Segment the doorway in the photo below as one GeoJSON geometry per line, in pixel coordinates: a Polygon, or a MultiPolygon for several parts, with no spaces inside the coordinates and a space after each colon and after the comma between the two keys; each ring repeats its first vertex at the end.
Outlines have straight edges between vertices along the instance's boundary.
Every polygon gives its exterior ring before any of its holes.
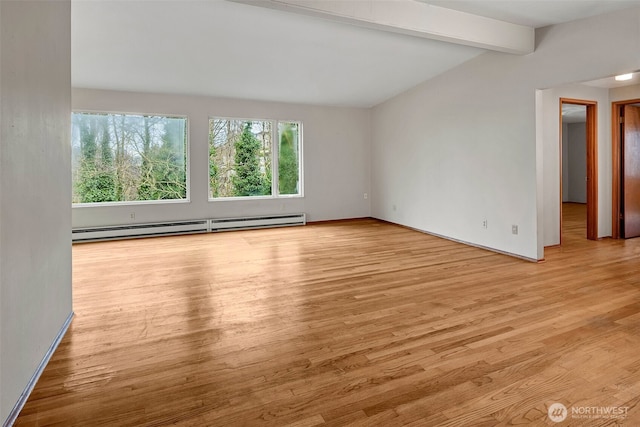
{"type": "Polygon", "coordinates": [[[612,238],[631,238],[640,236],[640,99],[612,102],[612,142],[613,174],[612,238]]]}
{"type": "MultiPolygon", "coordinates": [[[[566,179],[568,174],[566,161],[567,147],[563,147],[563,139],[567,142],[567,127],[563,126],[563,111],[568,111],[583,112],[584,120],[584,146],[579,148],[587,152],[581,160],[587,164],[580,165],[574,164],[574,171],[578,170],[578,174],[586,179],[586,184],[581,188],[576,182],[574,193],[577,199],[586,202],[586,238],[590,240],[597,240],[597,208],[598,204],[597,181],[597,102],[593,101],[565,98],[560,98],[560,203],[560,242],[562,246],[563,236],[563,202],[566,198],[568,190],[568,183],[566,179]],[[586,194],[579,194],[582,190],[586,194]]],[[[571,218],[575,218],[579,208],[572,206],[571,218]]]]}

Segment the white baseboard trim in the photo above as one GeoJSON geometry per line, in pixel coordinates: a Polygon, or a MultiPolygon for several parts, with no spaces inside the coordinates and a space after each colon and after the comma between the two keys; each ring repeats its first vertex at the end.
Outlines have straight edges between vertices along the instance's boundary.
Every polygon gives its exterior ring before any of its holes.
{"type": "Polygon", "coordinates": [[[65,321],[62,327],[34,373],[28,383],[9,415],[3,424],[3,427],[11,427],[14,423],[27,401],[37,382],[55,351],[66,333],[74,316],[74,312],[71,312],[65,321]]]}
{"type": "Polygon", "coordinates": [[[526,261],[536,263],[543,261],[534,258],[530,258],[525,256],[512,253],[489,247],[461,240],[436,233],[431,232],[424,230],[419,229],[414,227],[408,226],[390,221],[377,218],[374,217],[374,219],[396,225],[408,229],[432,236],[473,247],[504,255],[520,259],[526,261]]]}
{"type": "Polygon", "coordinates": [[[453,238],[443,235],[421,230],[413,229],[429,235],[447,240],[458,243],[477,248],[485,250],[499,254],[508,256],[530,262],[536,263],[541,261],[534,258],[530,258],[525,256],[497,249],[490,247],[472,243],[466,241],[453,238]]]}

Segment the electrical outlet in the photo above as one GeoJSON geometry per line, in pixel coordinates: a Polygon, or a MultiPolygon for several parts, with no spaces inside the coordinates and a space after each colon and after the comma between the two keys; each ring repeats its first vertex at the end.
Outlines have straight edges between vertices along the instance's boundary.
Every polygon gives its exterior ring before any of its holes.
{"type": "Polygon", "coordinates": [[[482,225],[484,229],[487,229],[488,227],[488,222],[485,218],[485,220],[483,220],[482,225]]]}
{"type": "Polygon", "coordinates": [[[365,200],[368,199],[368,193],[364,193],[363,197],[365,200]]]}
{"type": "Polygon", "coordinates": [[[513,235],[517,235],[518,233],[518,225],[512,225],[512,233],[513,235]]]}
{"type": "Polygon", "coordinates": [[[131,213],[130,214],[130,219],[135,219],[135,213],[133,212],[131,213]]]}

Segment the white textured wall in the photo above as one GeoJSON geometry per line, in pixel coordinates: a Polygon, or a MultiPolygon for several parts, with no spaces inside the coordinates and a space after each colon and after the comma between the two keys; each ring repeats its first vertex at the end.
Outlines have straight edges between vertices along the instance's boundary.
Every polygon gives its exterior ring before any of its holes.
{"type": "MultiPolygon", "coordinates": [[[[537,30],[537,47],[535,53],[525,56],[485,53],[374,108],[372,116],[372,215],[379,218],[533,259],[541,259],[548,225],[545,221],[547,193],[546,144],[555,146],[555,204],[560,204],[559,142],[558,105],[553,106],[557,124],[549,142],[544,140],[544,123],[536,121],[536,111],[542,112],[544,107],[536,105],[537,89],[553,87],[574,81],[585,81],[640,68],[640,8],[537,30]],[[519,225],[519,235],[511,235],[511,224],[519,225]],[[488,229],[481,227],[484,219],[488,220],[488,229]]],[[[610,163],[605,154],[599,160],[599,173],[610,176],[610,163]]],[[[610,201],[605,209],[601,204],[600,221],[610,220],[610,201]]],[[[607,190],[602,180],[599,184],[601,203],[605,203],[607,190]]],[[[600,233],[610,231],[610,223],[609,230],[601,225],[600,233]]]]}
{"type": "Polygon", "coordinates": [[[567,202],[569,199],[569,163],[568,134],[568,124],[563,122],[562,127],[562,198],[563,202],[567,202]]]}
{"type": "Polygon", "coordinates": [[[309,221],[329,220],[370,216],[370,199],[364,199],[363,194],[370,192],[370,109],[309,106],[269,102],[238,100],[207,97],[73,89],[73,109],[77,111],[102,111],[185,115],[189,117],[190,169],[190,203],[139,204],[123,206],[73,207],[73,227],[122,224],[133,222],[142,223],[171,220],[305,212],[309,221]],[[304,197],[237,201],[223,200],[208,202],[208,120],[209,116],[298,120],[303,121],[304,197]],[[129,218],[135,211],[135,221],[129,218]]]}
{"type": "Polygon", "coordinates": [[[69,120],[71,107],[70,70],[70,1],[0,1],[0,56],[1,119],[0,148],[1,157],[0,178],[0,285],[1,289],[0,330],[1,355],[0,368],[0,420],[5,421],[71,312],[71,218],[69,120]]]}
{"type": "MultiPolygon", "coordinates": [[[[3,372],[3,341],[2,337],[4,333],[2,310],[3,304],[3,283],[2,279],[3,275],[2,260],[2,253],[3,253],[1,240],[3,229],[2,208],[1,210],[3,192],[1,181],[0,184],[0,422],[4,422],[8,415],[3,408],[2,396],[4,396],[3,387],[4,389],[3,372]]],[[[2,64],[2,44],[1,40],[2,32],[2,8],[0,5],[0,126],[4,123],[2,119],[2,78],[3,72],[1,64],[2,64]]],[[[3,162],[2,135],[0,130],[0,168],[3,162]]],[[[3,171],[0,169],[0,178],[3,171]]]]}
{"type": "Polygon", "coordinates": [[[587,203],[587,181],[586,183],[587,170],[586,123],[570,123],[568,126],[568,162],[569,174],[568,178],[569,182],[568,201],[578,203],[587,203]]]}
{"type": "Polygon", "coordinates": [[[609,93],[611,102],[629,100],[640,99],[640,85],[634,85],[630,86],[622,87],[610,89],[609,93]]]}

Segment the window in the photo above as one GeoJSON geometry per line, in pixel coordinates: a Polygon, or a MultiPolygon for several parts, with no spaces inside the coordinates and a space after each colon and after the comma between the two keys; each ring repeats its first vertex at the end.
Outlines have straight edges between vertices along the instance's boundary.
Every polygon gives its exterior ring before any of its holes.
{"type": "Polygon", "coordinates": [[[301,123],[292,121],[246,120],[238,119],[210,118],[209,123],[209,195],[211,199],[237,197],[255,197],[302,196],[301,179],[301,123]]]}
{"type": "Polygon", "coordinates": [[[172,117],[118,114],[88,113],[72,113],[72,162],[73,204],[170,200],[187,200],[187,119],[182,117],[172,117]]]}

